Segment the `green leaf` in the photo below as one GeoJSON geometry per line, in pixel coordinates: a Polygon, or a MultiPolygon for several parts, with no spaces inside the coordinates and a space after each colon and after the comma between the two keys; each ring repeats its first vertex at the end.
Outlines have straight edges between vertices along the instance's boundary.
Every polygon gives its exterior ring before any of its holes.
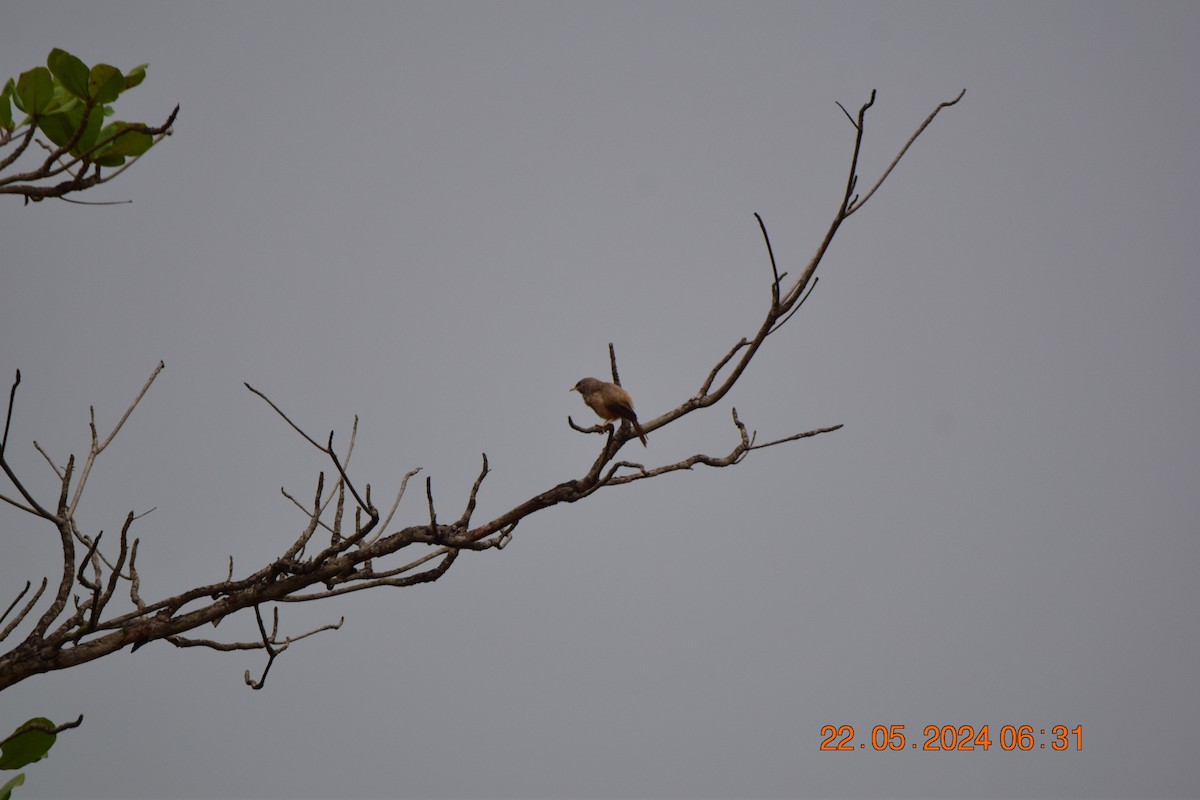
{"type": "Polygon", "coordinates": [[[61,147],[71,140],[81,119],[81,115],[75,115],[75,120],[67,111],[43,116],[38,119],[38,126],[47,137],[55,144],[61,147]]]}
{"type": "Polygon", "coordinates": [[[0,769],[17,769],[46,757],[48,751],[56,739],[56,735],[45,731],[31,728],[34,724],[47,729],[52,729],[56,726],[50,720],[43,718],[33,718],[22,725],[0,745],[0,769]]]}
{"type": "Polygon", "coordinates": [[[42,113],[49,105],[53,97],[54,84],[50,71],[44,67],[37,67],[19,75],[16,87],[19,100],[18,107],[27,114],[34,115],[42,113]]]}
{"type": "Polygon", "coordinates": [[[13,79],[11,77],[6,84],[5,89],[12,101],[14,106],[19,110],[23,112],[25,111],[24,106],[16,90],[16,85],[13,79]]]}
{"type": "Polygon", "coordinates": [[[80,59],[61,49],[55,48],[49,55],[47,61],[49,69],[67,91],[78,98],[84,100],[88,100],[89,69],[80,59]]]}
{"type": "Polygon", "coordinates": [[[125,83],[124,88],[127,90],[135,87],[144,81],[147,69],[149,65],[147,62],[134,68],[125,75],[125,83]]]}
{"type": "Polygon", "coordinates": [[[118,133],[123,130],[127,131],[116,138],[100,152],[106,155],[139,156],[146,152],[154,144],[153,137],[139,130],[126,130],[138,124],[118,121],[109,124],[99,135],[98,140],[102,141],[118,133]]]}
{"type": "Polygon", "coordinates": [[[60,85],[56,85],[55,90],[55,97],[50,106],[42,113],[53,113],[70,110],[81,106],[82,101],[73,95],[60,85]]]}
{"type": "Polygon", "coordinates": [[[88,87],[89,96],[96,104],[104,104],[114,102],[124,88],[124,77],[118,68],[105,64],[96,64],[91,70],[88,87]]]}
{"type": "Polygon", "coordinates": [[[8,131],[12,131],[14,127],[10,97],[13,90],[13,83],[11,79],[4,85],[2,92],[0,90],[0,128],[8,131]]]}
{"type": "Polygon", "coordinates": [[[24,784],[25,778],[24,773],[20,773],[0,787],[0,800],[10,800],[13,789],[24,784]]]}
{"type": "Polygon", "coordinates": [[[99,134],[103,124],[103,116],[98,109],[93,109],[89,117],[87,126],[81,138],[72,152],[78,156],[94,148],[99,138],[99,134]]]}

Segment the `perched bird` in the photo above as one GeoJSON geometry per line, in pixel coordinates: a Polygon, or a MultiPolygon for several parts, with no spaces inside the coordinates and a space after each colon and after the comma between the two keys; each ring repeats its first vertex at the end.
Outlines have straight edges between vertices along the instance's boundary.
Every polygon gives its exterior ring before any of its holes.
{"type": "Polygon", "coordinates": [[[581,380],[570,390],[580,392],[585,403],[607,423],[618,419],[627,420],[631,423],[643,446],[647,446],[647,439],[634,411],[632,398],[628,392],[619,385],[589,377],[581,380]]]}

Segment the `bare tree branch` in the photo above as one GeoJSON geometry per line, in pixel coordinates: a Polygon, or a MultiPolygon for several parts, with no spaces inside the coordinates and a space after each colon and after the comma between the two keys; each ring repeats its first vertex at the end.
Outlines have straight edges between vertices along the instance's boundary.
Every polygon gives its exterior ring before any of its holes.
{"type": "Polygon", "coordinates": [[[0,499],[16,507],[45,519],[55,521],[55,517],[47,512],[33,497],[18,478],[7,461],[7,444],[17,388],[21,381],[21,375],[18,369],[11,387],[3,437],[0,441],[0,467],[26,502],[28,507],[4,495],[0,495],[0,499]]]}
{"type": "MultiPolygon", "coordinates": [[[[938,105],[912,135],[874,185],[861,200],[848,206],[846,214],[848,216],[863,207],[891,173],[914,142],[933,120],[942,109],[955,105],[965,96],[965,87],[954,100],[944,102],[938,105]]],[[[864,106],[860,114],[858,127],[861,135],[862,125],[862,117],[869,105],[864,106]]],[[[874,97],[874,91],[871,98],[873,103],[874,97]]]]}
{"type": "MultiPolygon", "coordinates": [[[[0,642],[8,637],[27,615],[36,604],[47,587],[49,579],[43,578],[39,588],[22,609],[0,633],[0,642]]],[[[25,588],[17,597],[6,611],[4,615],[0,616],[0,622],[8,615],[28,590],[31,584],[28,580],[25,588]]]]}
{"type": "Polygon", "coordinates": [[[96,458],[107,448],[146,393],[158,375],[165,367],[165,363],[160,361],[142,388],[102,444],[98,443],[97,431],[95,426],[94,409],[91,409],[91,420],[90,425],[92,436],[92,445],[81,475],[76,487],[74,496],[66,513],[66,517],[73,517],[81,497],[91,470],[96,458]]]}
{"type": "MultiPolygon", "coordinates": [[[[575,503],[601,490],[701,466],[721,468],[740,464],[751,452],[838,430],[840,425],[820,427],[760,442],[731,408],[736,442],[723,456],[699,452],[669,463],[645,464],[618,458],[621,450],[637,434],[628,424],[580,427],[568,416],[568,425],[575,431],[605,435],[598,452],[578,477],[566,479],[524,500],[489,520],[475,522],[479,492],[492,469],[486,454],[457,519],[438,513],[429,475],[425,483],[425,510],[412,509],[414,523],[397,529],[390,528],[417,468],[406,471],[386,517],[374,507],[369,482],[361,490],[349,471],[358,431],[357,416],[344,455],[338,457],[332,431],[321,444],[261,391],[247,384],[294,432],[320,452],[322,463],[309,504],[280,488],[284,497],[305,515],[293,535],[274,558],[247,575],[236,576],[231,555],[227,572],[216,580],[149,603],[143,599],[138,565],[139,539],[130,536],[142,514],[127,513],[113,554],[103,551],[115,545],[82,527],[76,515],[94,466],[133,413],[164,366],[161,361],[109,434],[101,440],[92,411],[90,450],[76,481],[74,455],[61,471],[41,446],[35,445],[60,480],[54,514],[33,497],[8,460],[9,435],[20,372],[12,385],[0,449],[0,468],[16,492],[0,500],[54,526],[63,554],[57,589],[45,604],[48,578],[28,601],[29,581],[0,617],[1,622],[22,606],[0,634],[1,641],[32,619],[23,639],[0,657],[0,691],[31,676],[89,662],[127,647],[134,649],[161,640],[178,647],[205,647],[219,651],[264,651],[267,659],[257,680],[246,671],[246,684],[261,689],[276,658],[295,642],[343,624],[325,625],[293,637],[279,638],[279,604],[317,601],[378,587],[408,587],[441,579],[464,551],[503,550],[519,522],[538,511],[562,503],[575,503]],[[227,643],[187,635],[247,609],[254,613],[260,635],[253,641],[227,643]],[[317,530],[329,533],[328,543],[314,553],[317,530]],[[327,488],[324,471],[330,463],[338,476],[327,488]],[[128,600],[119,599],[121,582],[128,583],[128,600]],[[268,609],[273,617],[270,631],[262,616],[268,609]],[[63,616],[73,596],[75,610],[63,616]]],[[[815,272],[842,223],[868,201],[940,110],[960,102],[962,94],[934,109],[863,198],[855,194],[867,112],[876,100],[874,91],[855,118],[839,103],[856,130],[849,175],[836,214],[804,271],[786,285],[762,217],[756,214],[770,264],[770,298],[753,334],[739,339],[715,360],[696,392],[654,419],[640,422],[644,431],[654,431],[724,399],[771,336],[777,333],[808,299],[817,282],[815,272]]],[[[620,384],[615,348],[608,344],[612,379],[620,384]]]]}

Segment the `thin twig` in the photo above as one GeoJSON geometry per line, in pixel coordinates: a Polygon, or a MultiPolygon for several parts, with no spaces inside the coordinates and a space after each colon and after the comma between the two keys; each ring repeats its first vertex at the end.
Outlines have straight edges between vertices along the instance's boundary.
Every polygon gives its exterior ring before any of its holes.
{"type": "Polygon", "coordinates": [[[467,528],[476,506],[476,500],[478,492],[484,479],[489,472],[489,467],[486,452],[482,456],[482,467],[470,491],[468,501],[462,517],[454,526],[457,529],[462,530],[467,528]]]}
{"type": "Polygon", "coordinates": [[[418,467],[411,470],[404,475],[400,486],[392,506],[389,511],[380,524],[375,535],[364,544],[368,545],[373,544],[387,529],[405,493],[408,481],[422,470],[418,467]]]}
{"type": "Polygon", "coordinates": [[[22,510],[52,521],[57,521],[55,516],[46,511],[33,497],[16,475],[9,464],[6,455],[7,441],[15,400],[16,390],[21,381],[21,374],[18,368],[11,388],[3,436],[0,440],[0,467],[24,499],[28,505],[24,505],[4,495],[0,495],[0,499],[22,510]]]}
{"type": "Polygon", "coordinates": [[[770,239],[764,222],[761,216],[756,211],[754,215],[758,223],[766,246],[773,275],[773,280],[771,285],[772,303],[773,307],[778,305],[781,277],[778,270],[776,261],[770,239]]]}
{"type": "Polygon", "coordinates": [[[28,592],[32,585],[31,581],[27,580],[25,585],[21,592],[17,596],[3,614],[0,614],[0,623],[8,616],[20,601],[23,596],[28,592]]]}
{"type": "Polygon", "coordinates": [[[7,447],[7,443],[15,400],[15,393],[21,381],[21,374],[18,368],[15,373],[15,378],[10,390],[10,396],[7,409],[3,436],[0,440],[0,457],[4,456],[7,447]]]}
{"type": "Polygon", "coordinates": [[[835,101],[836,105],[842,110],[851,124],[857,130],[859,129],[859,125],[855,121],[854,119],[847,110],[844,105],[837,101],[835,101]]]}
{"type": "Polygon", "coordinates": [[[937,106],[911,136],[875,184],[862,199],[851,203],[847,209],[847,216],[853,213],[863,206],[883,183],[900,161],[909,148],[933,120],[942,109],[955,105],[965,96],[965,87],[954,100],[943,102],[937,106]]]}
{"type": "Polygon", "coordinates": [[[63,471],[55,465],[51,458],[37,441],[33,441],[34,446],[51,467],[61,481],[64,476],[63,471]]]}
{"type": "Polygon", "coordinates": [[[96,445],[96,431],[93,410],[91,426],[93,437],[93,445],[81,475],[76,485],[76,491],[64,517],[69,518],[73,516],[82,496],[84,488],[95,460],[112,441],[147,392],[158,375],[165,367],[165,363],[160,360],[145,384],[102,444],[96,445]]]}
{"type": "Polygon", "coordinates": [[[285,641],[277,650],[273,645],[272,639],[278,627],[278,609],[274,609],[274,622],[273,633],[270,637],[266,631],[259,606],[255,605],[254,609],[257,622],[261,634],[263,647],[269,656],[259,681],[252,681],[249,670],[245,670],[244,681],[253,689],[258,690],[264,686],[267,675],[276,657],[282,652],[287,649],[290,643],[285,641]]]}
{"type": "MultiPolygon", "coordinates": [[[[48,585],[48,579],[44,577],[39,588],[22,609],[0,633],[0,642],[8,637],[12,632],[31,611],[46,589],[48,585]]],[[[0,616],[0,621],[4,618],[0,616]]]]}

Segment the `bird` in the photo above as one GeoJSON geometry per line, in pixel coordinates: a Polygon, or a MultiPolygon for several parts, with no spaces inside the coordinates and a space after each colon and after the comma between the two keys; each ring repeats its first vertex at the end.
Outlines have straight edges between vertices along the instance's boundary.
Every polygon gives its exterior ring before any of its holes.
{"type": "Polygon", "coordinates": [[[578,391],[586,404],[607,423],[620,419],[630,421],[643,446],[647,446],[647,439],[634,411],[632,397],[624,388],[614,383],[610,383],[589,377],[578,381],[570,391],[578,391]]]}

